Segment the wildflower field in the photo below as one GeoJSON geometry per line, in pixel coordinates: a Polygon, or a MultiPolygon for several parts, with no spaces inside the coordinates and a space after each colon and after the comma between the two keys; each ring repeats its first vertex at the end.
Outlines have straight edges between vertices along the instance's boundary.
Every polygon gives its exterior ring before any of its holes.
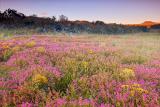
{"type": "Polygon", "coordinates": [[[40,36],[36,35],[30,36],[13,37],[6,39],[1,39],[0,42],[0,107],[159,107],[160,105],[160,34],[147,35],[145,34],[133,34],[135,35],[97,36],[96,35],[90,36],[85,36],[81,35],[77,36],[40,36]]]}

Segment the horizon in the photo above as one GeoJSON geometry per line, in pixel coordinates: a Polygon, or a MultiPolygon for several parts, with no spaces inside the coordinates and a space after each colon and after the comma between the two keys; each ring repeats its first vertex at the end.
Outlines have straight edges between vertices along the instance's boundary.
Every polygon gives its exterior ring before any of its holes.
{"type": "Polygon", "coordinates": [[[105,0],[92,0],[94,1],[88,0],[84,1],[84,0],[58,0],[53,0],[55,1],[47,0],[44,1],[40,0],[36,0],[34,1],[30,0],[24,1],[26,0],[0,0],[0,11],[4,11],[9,8],[17,10],[19,12],[24,14],[28,16],[31,15],[35,14],[39,17],[50,17],[54,16],[58,19],[58,16],[62,14],[66,16],[72,21],[80,20],[90,21],[90,22],[99,20],[104,22],[107,23],[128,24],[140,24],[146,21],[159,22],[160,22],[160,13],[158,12],[160,9],[160,1],[158,0],[151,0],[153,1],[147,0],[142,0],[138,1],[132,0],[105,0]],[[133,12],[135,14],[130,14],[133,12]]]}

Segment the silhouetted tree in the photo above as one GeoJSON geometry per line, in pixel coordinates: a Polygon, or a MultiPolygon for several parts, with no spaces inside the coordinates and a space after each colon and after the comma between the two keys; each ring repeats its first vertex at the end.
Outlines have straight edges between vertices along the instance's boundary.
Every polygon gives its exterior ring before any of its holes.
{"type": "Polygon", "coordinates": [[[54,21],[56,21],[56,17],[54,16],[52,16],[52,21],[56,22],[54,21]]]}
{"type": "Polygon", "coordinates": [[[95,24],[103,25],[106,24],[102,21],[96,21],[95,24]]]}
{"type": "Polygon", "coordinates": [[[4,11],[3,15],[5,16],[3,17],[12,18],[24,18],[26,16],[24,14],[20,13],[19,14],[16,10],[12,9],[6,9],[8,10],[4,11]]]}
{"type": "Polygon", "coordinates": [[[31,17],[38,17],[36,16],[38,15],[35,14],[31,15],[31,17]]]}
{"type": "Polygon", "coordinates": [[[59,21],[62,22],[68,21],[68,17],[63,15],[60,15],[59,17],[59,21]]]}

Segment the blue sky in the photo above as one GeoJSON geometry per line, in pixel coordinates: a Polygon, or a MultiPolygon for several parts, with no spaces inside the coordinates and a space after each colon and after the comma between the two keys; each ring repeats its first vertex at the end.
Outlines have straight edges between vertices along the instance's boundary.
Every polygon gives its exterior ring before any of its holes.
{"type": "Polygon", "coordinates": [[[150,21],[160,22],[160,0],[0,0],[0,10],[3,11],[9,8],[14,9],[27,15],[37,14],[39,16],[44,16],[48,17],[55,16],[57,17],[62,14],[66,15],[70,20],[85,20],[92,21],[101,20],[107,23],[135,23],[141,23],[144,21],[152,20],[150,21]]]}

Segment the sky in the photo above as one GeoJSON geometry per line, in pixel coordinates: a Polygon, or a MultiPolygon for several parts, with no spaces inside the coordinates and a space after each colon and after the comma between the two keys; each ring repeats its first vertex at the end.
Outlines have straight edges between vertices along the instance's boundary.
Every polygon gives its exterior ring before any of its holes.
{"type": "Polygon", "coordinates": [[[17,10],[17,11],[25,14],[26,15],[31,15],[35,14],[41,17],[50,17],[54,16],[58,17],[62,14],[66,16],[71,20],[82,20],[93,21],[100,20],[105,22],[106,23],[113,23],[132,24],[136,24],[141,23],[145,21],[149,21],[160,22],[160,0],[0,0],[0,11],[4,12],[3,11],[9,8],[17,10]]]}

